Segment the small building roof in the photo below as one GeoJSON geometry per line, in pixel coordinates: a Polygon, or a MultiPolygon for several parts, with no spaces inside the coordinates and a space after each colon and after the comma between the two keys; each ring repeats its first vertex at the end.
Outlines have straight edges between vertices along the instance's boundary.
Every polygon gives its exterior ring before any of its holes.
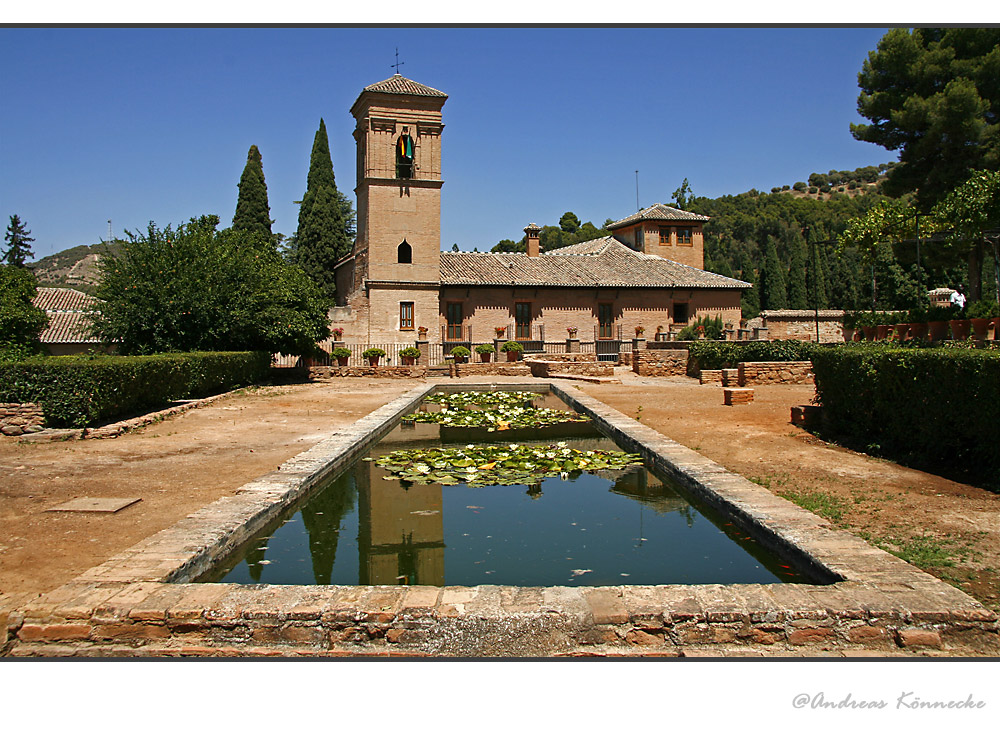
{"type": "Polygon", "coordinates": [[[486,286],[619,287],[738,289],[750,288],[751,284],[688,266],[657,256],[636,252],[610,236],[546,252],[536,258],[522,253],[487,253],[441,252],[441,285],[486,286]]]}
{"type": "Polygon", "coordinates": [[[447,94],[438,90],[407,78],[397,73],[388,79],[364,87],[363,92],[368,92],[420,96],[440,97],[447,98],[447,94]]]}
{"type": "Polygon", "coordinates": [[[33,300],[35,306],[45,312],[49,320],[47,328],[40,333],[39,340],[45,344],[97,344],[101,341],[88,333],[89,319],[86,313],[99,299],[82,292],[66,288],[57,288],[39,287],[33,300]]]}
{"type": "Polygon", "coordinates": [[[632,225],[641,221],[650,220],[681,222],[687,221],[692,222],[704,222],[710,220],[709,217],[677,209],[661,203],[657,203],[640,211],[608,225],[607,229],[614,230],[632,225]]]}

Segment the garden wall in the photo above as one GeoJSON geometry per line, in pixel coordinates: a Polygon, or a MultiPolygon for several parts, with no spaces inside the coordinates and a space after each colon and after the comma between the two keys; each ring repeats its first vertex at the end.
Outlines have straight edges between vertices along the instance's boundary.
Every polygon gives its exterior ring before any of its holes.
{"type": "Polygon", "coordinates": [[[309,376],[311,380],[332,379],[338,377],[368,377],[397,379],[426,377],[428,369],[426,366],[346,366],[342,367],[336,366],[313,366],[309,368],[309,376]]]}
{"type": "Polygon", "coordinates": [[[527,362],[533,377],[546,377],[559,374],[576,375],[595,377],[614,377],[614,364],[610,362],[582,361],[577,362],[571,361],[532,360],[527,362]]]}
{"type": "Polygon", "coordinates": [[[502,362],[478,363],[463,363],[454,365],[456,376],[531,376],[532,372],[527,363],[523,361],[513,362],[502,362]]]}
{"type": "Polygon", "coordinates": [[[34,403],[0,403],[0,434],[8,436],[18,436],[25,433],[36,432],[44,428],[44,415],[41,407],[34,403]]]}
{"type": "Polygon", "coordinates": [[[741,362],[738,366],[738,382],[740,387],[774,384],[811,384],[813,380],[812,366],[810,361],[790,361],[786,362],[741,362]]]}
{"type": "Polygon", "coordinates": [[[631,358],[633,371],[641,376],[654,376],[652,377],[686,375],[688,364],[688,349],[641,349],[633,353],[631,358]]]}

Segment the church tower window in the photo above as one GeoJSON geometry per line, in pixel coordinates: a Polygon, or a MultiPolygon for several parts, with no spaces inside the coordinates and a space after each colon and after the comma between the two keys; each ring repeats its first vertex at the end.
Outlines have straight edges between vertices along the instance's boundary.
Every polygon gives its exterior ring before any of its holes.
{"type": "Polygon", "coordinates": [[[396,175],[398,179],[409,179],[413,177],[414,165],[414,143],[412,138],[408,133],[408,127],[403,127],[403,132],[398,138],[396,144],[396,175]]]}
{"type": "Polygon", "coordinates": [[[412,264],[412,248],[408,242],[404,239],[397,248],[397,263],[406,264],[412,264]]]}

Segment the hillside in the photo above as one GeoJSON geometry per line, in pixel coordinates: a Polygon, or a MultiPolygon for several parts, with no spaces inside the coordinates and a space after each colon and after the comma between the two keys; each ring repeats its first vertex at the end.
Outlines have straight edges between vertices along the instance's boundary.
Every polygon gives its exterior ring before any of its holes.
{"type": "Polygon", "coordinates": [[[100,243],[88,246],[82,245],[67,249],[28,263],[28,267],[33,270],[39,285],[49,287],[66,287],[92,294],[97,282],[97,263],[101,254],[109,248],[108,244],[100,243]]]}

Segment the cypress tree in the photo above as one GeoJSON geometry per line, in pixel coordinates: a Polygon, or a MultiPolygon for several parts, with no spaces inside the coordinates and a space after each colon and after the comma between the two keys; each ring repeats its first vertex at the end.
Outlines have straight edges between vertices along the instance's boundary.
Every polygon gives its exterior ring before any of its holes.
{"type": "Polygon", "coordinates": [[[741,306],[743,318],[749,319],[757,316],[760,311],[760,301],[759,288],[752,261],[749,255],[745,251],[741,253],[740,262],[741,271],[740,276],[741,280],[753,284],[752,288],[744,290],[741,299],[741,306]]]}
{"type": "Polygon", "coordinates": [[[829,302],[827,294],[826,275],[826,265],[825,256],[821,254],[820,246],[814,245],[810,247],[810,252],[807,281],[809,301],[818,309],[824,309],[829,307],[829,302]]]}
{"type": "Polygon", "coordinates": [[[334,263],[351,251],[350,219],[345,219],[345,208],[350,209],[350,202],[336,190],[335,179],[325,123],[321,118],[319,128],[315,134],[307,180],[307,188],[300,207],[297,230],[294,245],[294,261],[315,281],[329,298],[333,299],[335,291],[334,263]]]}
{"type": "Polygon", "coordinates": [[[252,145],[249,150],[246,164],[238,185],[239,191],[238,199],[232,225],[233,229],[266,234],[269,239],[272,235],[271,226],[273,222],[270,218],[266,184],[262,167],[262,157],[256,145],[252,145]]]}
{"type": "Polygon", "coordinates": [[[761,308],[767,310],[787,309],[788,305],[787,293],[783,269],[777,253],[777,249],[773,237],[769,236],[766,244],[765,261],[761,274],[761,285],[760,290],[761,308]]]}
{"type": "Polygon", "coordinates": [[[806,286],[806,258],[802,243],[796,240],[790,242],[790,261],[787,291],[790,308],[800,310],[809,308],[809,298],[806,286]]]}
{"type": "Polygon", "coordinates": [[[34,257],[29,243],[36,240],[30,236],[31,231],[27,229],[25,224],[20,219],[17,214],[10,216],[10,223],[7,227],[5,239],[9,244],[1,259],[10,265],[21,268],[25,266],[26,259],[34,257]]]}

